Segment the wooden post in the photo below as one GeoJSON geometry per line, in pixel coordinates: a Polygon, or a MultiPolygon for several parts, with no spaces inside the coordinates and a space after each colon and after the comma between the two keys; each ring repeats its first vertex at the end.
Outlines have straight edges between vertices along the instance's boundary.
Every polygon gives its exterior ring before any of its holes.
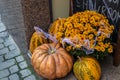
{"type": "Polygon", "coordinates": [[[73,14],[73,0],[70,0],[70,1],[69,5],[70,3],[69,8],[69,16],[72,16],[73,14]]]}
{"type": "Polygon", "coordinates": [[[50,16],[51,11],[49,10],[51,10],[50,5],[51,7],[50,2],[52,0],[21,0],[23,13],[24,23],[26,34],[27,42],[29,47],[29,44],[32,33],[34,32],[34,26],[38,26],[44,30],[47,31],[50,24],[52,18],[50,17],[51,15],[50,16]]]}
{"type": "Polygon", "coordinates": [[[113,59],[114,60],[113,63],[114,66],[118,66],[120,63],[120,22],[119,24],[118,37],[116,45],[114,46],[115,50],[115,51],[113,59]]]}

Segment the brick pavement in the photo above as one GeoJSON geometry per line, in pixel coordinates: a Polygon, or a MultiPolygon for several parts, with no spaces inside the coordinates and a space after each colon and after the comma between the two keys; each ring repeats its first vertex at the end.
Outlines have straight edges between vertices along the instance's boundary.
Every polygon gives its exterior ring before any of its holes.
{"type": "Polygon", "coordinates": [[[27,61],[21,53],[20,49],[18,47],[12,37],[7,31],[6,28],[2,22],[0,20],[0,80],[37,80],[37,78],[34,73],[31,67],[27,62],[27,61]]]}
{"type": "Polygon", "coordinates": [[[30,60],[26,54],[27,48],[25,38],[25,31],[23,20],[21,4],[21,0],[0,0],[0,80],[37,80],[38,77],[36,75],[31,67],[29,60],[30,60]]]}
{"type": "MultiPolygon", "coordinates": [[[[27,51],[27,47],[26,49],[27,45],[25,37],[25,29],[23,19],[22,11],[21,4],[21,0],[0,0],[0,14],[2,18],[1,21],[2,19],[2,23],[7,27],[3,30],[7,29],[7,30],[14,40],[19,47],[21,52],[26,53],[27,51]],[[24,44],[21,44],[22,43],[24,44]]],[[[1,27],[0,30],[1,32],[1,27]]]]}

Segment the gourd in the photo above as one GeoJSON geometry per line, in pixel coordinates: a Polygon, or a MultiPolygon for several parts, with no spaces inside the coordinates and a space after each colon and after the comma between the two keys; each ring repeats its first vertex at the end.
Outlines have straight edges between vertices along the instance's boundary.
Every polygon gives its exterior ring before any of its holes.
{"type": "Polygon", "coordinates": [[[44,37],[44,34],[42,32],[36,33],[38,32],[34,32],[30,40],[30,43],[29,48],[32,54],[33,53],[34,49],[41,45],[41,44],[46,43],[47,43],[47,41],[44,37]]]}
{"type": "Polygon", "coordinates": [[[71,71],[73,64],[72,57],[64,50],[65,49],[59,46],[61,45],[54,43],[50,43],[52,44],[44,44],[40,46],[35,49],[31,58],[31,62],[33,66],[33,67],[36,72],[37,73],[41,76],[48,79],[53,80],[56,78],[60,78],[65,76],[71,71]]]}
{"type": "Polygon", "coordinates": [[[79,58],[74,64],[73,69],[74,74],[78,80],[100,80],[101,72],[101,68],[99,64],[95,58],[89,57],[81,57],[83,58],[79,58]]]}

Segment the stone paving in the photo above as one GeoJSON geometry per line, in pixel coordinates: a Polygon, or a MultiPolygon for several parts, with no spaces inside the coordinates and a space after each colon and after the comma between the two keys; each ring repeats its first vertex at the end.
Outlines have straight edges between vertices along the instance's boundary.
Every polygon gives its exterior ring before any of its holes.
{"type": "MultiPolygon", "coordinates": [[[[7,29],[7,30],[14,40],[18,46],[20,50],[22,53],[26,53],[27,51],[27,47],[26,49],[27,45],[25,39],[26,39],[25,36],[25,29],[23,19],[21,4],[21,0],[0,0],[0,15],[2,19],[1,18],[2,23],[7,27],[5,27],[5,29],[4,28],[2,28],[3,29],[5,30],[6,29],[7,29]],[[22,43],[24,44],[21,44],[22,43]]],[[[1,32],[1,28],[0,28],[0,30],[1,32]]]]}
{"type": "Polygon", "coordinates": [[[5,27],[1,21],[0,24],[0,80],[37,80],[37,79],[31,67],[31,65],[30,67],[26,60],[22,54],[20,50],[16,44],[12,37],[7,31],[5,27]]]}
{"type": "Polygon", "coordinates": [[[0,0],[0,80],[38,80],[37,74],[36,76],[34,72],[34,71],[31,65],[30,64],[30,60],[27,55],[27,48],[25,38],[25,32],[22,13],[21,2],[21,0],[0,0]]]}

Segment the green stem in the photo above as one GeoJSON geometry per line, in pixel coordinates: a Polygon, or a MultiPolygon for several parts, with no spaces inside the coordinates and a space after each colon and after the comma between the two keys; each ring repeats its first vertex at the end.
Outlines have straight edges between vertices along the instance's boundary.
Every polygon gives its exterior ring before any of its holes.
{"type": "Polygon", "coordinates": [[[79,56],[76,57],[80,60],[78,61],[82,61],[81,57],[79,56]]]}

